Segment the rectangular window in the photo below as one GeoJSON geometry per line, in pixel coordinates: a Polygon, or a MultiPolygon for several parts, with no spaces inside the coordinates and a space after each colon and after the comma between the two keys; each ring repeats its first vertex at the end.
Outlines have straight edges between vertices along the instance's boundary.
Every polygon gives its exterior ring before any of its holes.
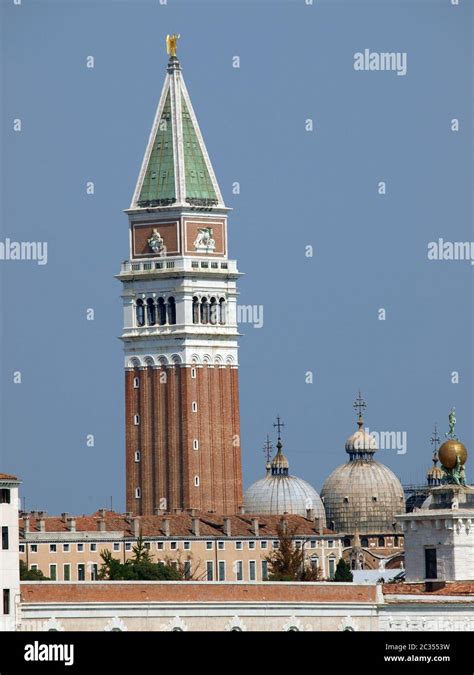
{"type": "Polygon", "coordinates": [[[329,558],[329,575],[330,579],[333,579],[334,577],[335,572],[336,562],[334,558],[329,558]]]}
{"type": "Polygon", "coordinates": [[[272,545],[274,549],[279,549],[280,543],[278,540],[276,540],[272,542],[272,545]]]}
{"type": "Polygon", "coordinates": [[[126,542],[125,545],[125,551],[130,551],[132,550],[132,546],[131,542],[126,542]]]}
{"type": "Polygon", "coordinates": [[[151,545],[150,542],[144,542],[144,548],[148,550],[150,550],[151,545]]]}
{"type": "Polygon", "coordinates": [[[251,581],[255,581],[256,579],[256,561],[252,560],[250,561],[249,562],[249,580],[251,581]]]}
{"type": "Polygon", "coordinates": [[[225,550],[225,542],[223,541],[218,541],[218,550],[225,550]]]}
{"type": "Polygon", "coordinates": [[[0,489],[0,503],[5,503],[10,504],[10,489],[5,488],[1,488],[3,489],[0,489]]]}
{"type": "Polygon", "coordinates": [[[212,550],[213,548],[213,542],[211,541],[206,541],[206,550],[212,550]]]}
{"type": "Polygon", "coordinates": [[[79,552],[83,552],[84,550],[84,544],[82,543],[78,543],[77,546],[77,551],[79,552]]]}
{"type": "Polygon", "coordinates": [[[267,549],[268,547],[268,542],[263,540],[260,543],[261,550],[262,549],[267,549]]]}
{"type": "Polygon", "coordinates": [[[329,540],[328,543],[328,547],[330,548],[334,548],[334,540],[329,540]]]}
{"type": "Polygon", "coordinates": [[[9,531],[7,526],[2,526],[1,530],[2,542],[2,550],[8,550],[9,548],[9,531]]]}
{"type": "Polygon", "coordinates": [[[19,551],[20,553],[24,553],[25,551],[25,546],[24,544],[20,544],[19,547],[19,551]]]}
{"type": "Polygon", "coordinates": [[[57,550],[57,545],[55,544],[50,544],[50,552],[56,552],[57,550]]]}
{"type": "Polygon", "coordinates": [[[96,552],[97,550],[97,544],[95,543],[91,543],[90,546],[90,551],[92,552],[96,552]]]}
{"type": "Polygon", "coordinates": [[[85,564],[78,564],[78,581],[84,581],[85,579],[85,564]]]}
{"type": "Polygon", "coordinates": [[[297,549],[301,549],[302,547],[302,542],[299,540],[298,539],[295,543],[296,550],[297,549]]]}
{"type": "Polygon", "coordinates": [[[199,443],[197,439],[194,439],[193,442],[193,448],[194,450],[198,450],[199,448],[199,443]]]}
{"type": "Polygon", "coordinates": [[[213,581],[213,571],[214,565],[212,561],[207,561],[206,564],[206,573],[207,581],[213,581]]]}
{"type": "Polygon", "coordinates": [[[138,426],[140,423],[140,416],[137,414],[133,416],[134,425],[138,426]]]}
{"type": "Polygon", "coordinates": [[[192,412],[197,412],[198,408],[197,406],[197,402],[193,401],[192,404],[192,412]]]}
{"type": "Polygon", "coordinates": [[[425,579],[437,579],[437,553],[436,548],[425,548],[425,579]]]}
{"type": "Polygon", "coordinates": [[[316,548],[316,541],[315,539],[311,539],[310,542],[310,548],[312,548],[312,549],[316,548]]]}
{"type": "Polygon", "coordinates": [[[36,570],[38,569],[38,565],[36,564],[31,564],[30,567],[31,570],[36,570]]]}
{"type": "Polygon", "coordinates": [[[64,581],[70,581],[71,579],[71,567],[70,563],[67,563],[63,565],[63,577],[64,581]]]}
{"type": "Polygon", "coordinates": [[[262,580],[266,581],[267,579],[268,581],[268,562],[269,561],[263,560],[261,564],[262,566],[262,580]]]}
{"type": "Polygon", "coordinates": [[[36,544],[32,544],[30,548],[30,552],[33,553],[37,553],[38,549],[38,545],[36,544]]]}
{"type": "Polygon", "coordinates": [[[185,579],[190,579],[191,577],[191,561],[188,560],[184,562],[184,575],[185,579]]]}
{"type": "Polygon", "coordinates": [[[170,549],[173,550],[177,550],[178,546],[177,547],[177,543],[176,541],[172,541],[171,543],[170,541],[170,549]]]}
{"type": "Polygon", "coordinates": [[[255,549],[256,545],[256,542],[254,541],[249,541],[248,544],[248,548],[251,550],[255,549]]]}
{"type": "Polygon", "coordinates": [[[63,543],[63,552],[70,552],[70,545],[69,543],[65,543],[64,545],[63,543]]]}
{"type": "Polygon", "coordinates": [[[190,550],[191,548],[191,542],[189,541],[185,541],[183,544],[184,551],[185,550],[190,550]]]}
{"type": "Polygon", "coordinates": [[[157,541],[157,549],[160,550],[164,550],[164,543],[163,541],[159,541],[158,543],[157,541]]]}
{"type": "Polygon", "coordinates": [[[95,581],[96,579],[97,581],[98,571],[98,565],[95,563],[94,562],[91,566],[91,580],[95,581]]]}
{"type": "Polygon", "coordinates": [[[243,579],[243,562],[239,560],[240,561],[236,561],[236,580],[238,581],[242,581],[243,579]]]}
{"type": "Polygon", "coordinates": [[[241,541],[236,541],[235,544],[235,549],[238,550],[242,550],[243,546],[243,542],[241,541]]]}
{"type": "Polygon", "coordinates": [[[120,551],[120,543],[116,542],[114,542],[113,545],[113,550],[116,552],[120,551]]]}
{"type": "Polygon", "coordinates": [[[56,581],[57,579],[57,565],[55,564],[50,564],[49,567],[49,576],[52,581],[56,581]]]}
{"type": "Polygon", "coordinates": [[[191,368],[191,378],[194,379],[196,378],[196,368],[191,368]]]}
{"type": "Polygon", "coordinates": [[[9,615],[10,613],[10,590],[8,589],[3,589],[3,614],[5,615],[9,615]]]}
{"type": "Polygon", "coordinates": [[[225,569],[225,561],[219,561],[218,564],[218,580],[221,581],[225,581],[226,576],[225,569]]]}

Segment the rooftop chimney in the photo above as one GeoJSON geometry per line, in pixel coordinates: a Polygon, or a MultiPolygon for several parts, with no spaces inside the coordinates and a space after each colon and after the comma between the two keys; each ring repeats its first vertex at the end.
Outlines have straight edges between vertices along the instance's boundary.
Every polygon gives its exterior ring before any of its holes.
{"type": "Polygon", "coordinates": [[[134,536],[138,538],[140,535],[140,521],[138,517],[133,517],[132,520],[133,532],[134,536]]]}
{"type": "Polygon", "coordinates": [[[224,517],[223,521],[224,521],[223,527],[224,533],[225,535],[230,537],[231,535],[231,521],[230,517],[224,517]]]}
{"type": "Polygon", "coordinates": [[[306,518],[309,520],[313,520],[314,518],[314,509],[312,508],[307,508],[306,511],[306,518]]]}
{"type": "Polygon", "coordinates": [[[164,518],[163,520],[163,524],[162,531],[165,536],[168,537],[170,536],[170,519],[168,518],[164,518]]]}
{"type": "Polygon", "coordinates": [[[41,532],[45,532],[45,520],[44,518],[40,518],[39,521],[39,531],[41,532]]]}
{"type": "Polygon", "coordinates": [[[251,519],[252,525],[252,531],[254,535],[258,537],[259,535],[259,519],[255,517],[251,519]]]}
{"type": "Polygon", "coordinates": [[[154,515],[156,516],[160,516],[164,515],[165,511],[164,510],[159,508],[155,508],[154,511],[154,515]]]}
{"type": "Polygon", "coordinates": [[[98,526],[98,530],[101,532],[105,532],[106,530],[106,522],[104,518],[100,518],[97,520],[98,526]]]}
{"type": "Polygon", "coordinates": [[[317,532],[321,534],[323,534],[323,532],[321,530],[321,520],[319,517],[315,517],[314,520],[314,527],[317,532]]]}
{"type": "Polygon", "coordinates": [[[68,518],[69,514],[68,512],[64,512],[61,514],[61,518],[65,524],[66,523],[67,523],[68,518]]]}
{"type": "Polygon", "coordinates": [[[99,516],[99,517],[104,518],[105,518],[106,513],[106,509],[102,508],[98,510],[99,516]]]}
{"type": "Polygon", "coordinates": [[[67,522],[68,526],[68,529],[72,532],[76,532],[76,520],[73,518],[68,518],[67,522]]]}
{"type": "Polygon", "coordinates": [[[25,533],[29,533],[30,531],[30,518],[29,516],[25,516],[23,519],[24,523],[24,531],[25,533]]]}
{"type": "Polygon", "coordinates": [[[192,532],[194,536],[199,537],[200,535],[200,519],[196,517],[192,517],[192,532]]]}

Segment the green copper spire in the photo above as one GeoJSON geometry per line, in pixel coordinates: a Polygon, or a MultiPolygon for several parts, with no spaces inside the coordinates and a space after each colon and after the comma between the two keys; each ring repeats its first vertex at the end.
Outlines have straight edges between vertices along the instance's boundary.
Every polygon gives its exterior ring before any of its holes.
{"type": "Polygon", "coordinates": [[[131,208],[198,207],[209,209],[225,207],[183,78],[175,47],[170,53],[166,77],[132,202],[131,208]]]}

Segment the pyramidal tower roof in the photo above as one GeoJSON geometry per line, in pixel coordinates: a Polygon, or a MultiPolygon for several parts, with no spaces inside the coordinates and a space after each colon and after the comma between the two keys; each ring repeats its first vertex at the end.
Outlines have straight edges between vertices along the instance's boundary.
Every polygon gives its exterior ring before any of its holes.
{"type": "Polygon", "coordinates": [[[173,50],[168,49],[170,56],[164,83],[130,209],[165,207],[190,207],[225,208],[225,206],[183,78],[180,64],[176,54],[176,40],[173,50]]]}

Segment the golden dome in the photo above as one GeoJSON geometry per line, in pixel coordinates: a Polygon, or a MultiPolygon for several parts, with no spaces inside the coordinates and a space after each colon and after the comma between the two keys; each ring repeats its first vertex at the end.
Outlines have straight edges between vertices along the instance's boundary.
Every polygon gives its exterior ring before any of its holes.
{"type": "Polygon", "coordinates": [[[444,467],[447,469],[455,469],[457,457],[458,457],[462,466],[466,463],[468,453],[466,448],[462,442],[457,439],[449,439],[441,445],[438,451],[439,459],[444,467]]]}

